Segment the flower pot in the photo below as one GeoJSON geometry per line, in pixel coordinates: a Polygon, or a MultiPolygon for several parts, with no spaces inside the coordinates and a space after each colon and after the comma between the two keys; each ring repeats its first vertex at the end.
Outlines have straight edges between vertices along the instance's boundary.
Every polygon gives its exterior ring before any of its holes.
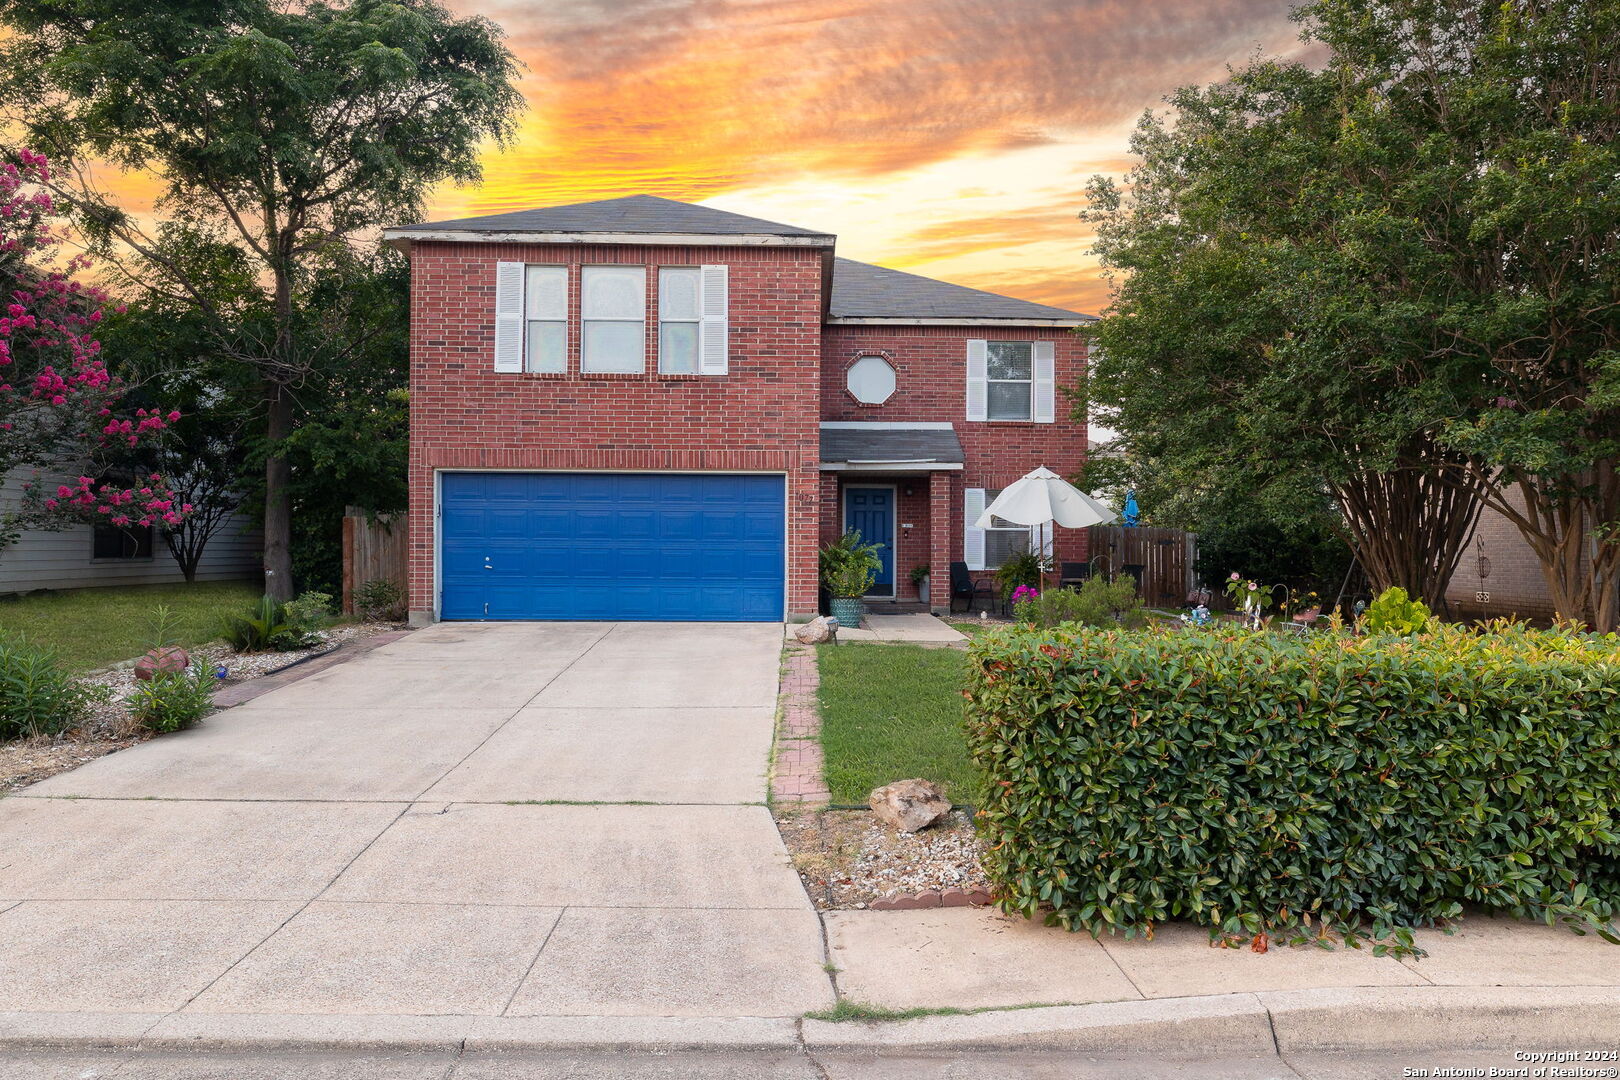
{"type": "Polygon", "coordinates": [[[917,583],[918,599],[923,604],[929,604],[929,579],[925,576],[917,583]]]}
{"type": "Polygon", "coordinates": [[[830,601],[831,613],[838,621],[841,628],[852,629],[859,627],[865,611],[864,599],[860,598],[845,598],[835,597],[830,601]]]}

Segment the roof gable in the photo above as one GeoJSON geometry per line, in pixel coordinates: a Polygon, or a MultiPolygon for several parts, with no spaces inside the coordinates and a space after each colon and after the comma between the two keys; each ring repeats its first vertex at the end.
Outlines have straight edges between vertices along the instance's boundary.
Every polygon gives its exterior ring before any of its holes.
{"type": "Polygon", "coordinates": [[[1075,324],[1094,320],[1094,316],[996,294],[844,258],[835,258],[828,316],[831,320],[934,321],[944,322],[968,320],[1022,321],[1075,324]]]}
{"type": "Polygon", "coordinates": [[[395,227],[387,230],[386,236],[405,239],[439,233],[485,234],[573,234],[582,238],[593,234],[786,238],[825,242],[816,246],[831,246],[834,237],[830,234],[650,195],[632,196],[395,227]]]}

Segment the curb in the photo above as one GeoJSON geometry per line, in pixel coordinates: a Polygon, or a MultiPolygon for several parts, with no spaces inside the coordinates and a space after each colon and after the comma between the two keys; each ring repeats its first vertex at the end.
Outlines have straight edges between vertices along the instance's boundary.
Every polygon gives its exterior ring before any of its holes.
{"type": "Polygon", "coordinates": [[[1022,1050],[1268,1058],[1283,1054],[1608,1046],[1620,1033],[1620,986],[1500,987],[1410,986],[1297,990],[1000,1010],[908,1020],[832,1022],[773,1017],[573,1016],[442,1016],[94,1013],[0,1013],[0,1049],[100,1049],[290,1051],[466,1050],[504,1051],[615,1050],[721,1051],[1022,1050]]]}

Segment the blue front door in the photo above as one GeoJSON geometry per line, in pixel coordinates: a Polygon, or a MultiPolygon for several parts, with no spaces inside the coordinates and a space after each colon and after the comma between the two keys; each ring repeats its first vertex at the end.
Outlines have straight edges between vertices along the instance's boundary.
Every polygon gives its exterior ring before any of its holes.
{"type": "Polygon", "coordinates": [[[868,594],[876,596],[894,596],[894,490],[887,487],[852,487],[845,487],[845,529],[859,533],[864,543],[880,545],[881,567],[868,594]]]}
{"type": "Polygon", "coordinates": [[[443,474],[440,495],[440,606],[442,618],[465,620],[633,620],[778,621],[783,617],[785,564],[785,482],[781,475],[473,472],[443,474]]]}

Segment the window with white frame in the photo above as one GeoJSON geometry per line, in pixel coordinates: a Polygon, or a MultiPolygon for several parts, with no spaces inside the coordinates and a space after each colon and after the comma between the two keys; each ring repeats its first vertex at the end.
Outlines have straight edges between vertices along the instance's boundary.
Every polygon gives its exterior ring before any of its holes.
{"type": "Polygon", "coordinates": [[[567,369],[567,268],[559,266],[527,265],[525,269],[525,371],[541,373],[565,373],[567,369]]]}
{"type": "MultiPolygon", "coordinates": [[[[984,569],[996,569],[1013,556],[1032,550],[1035,542],[1032,528],[1007,521],[999,517],[992,517],[990,527],[984,530],[985,552],[984,569]]],[[[1001,493],[999,489],[985,491],[985,505],[991,503],[1001,493]]]]}
{"type": "Polygon", "coordinates": [[[1031,420],[1034,377],[1033,344],[1027,341],[987,341],[986,346],[987,416],[990,420],[1031,420]]]}
{"type": "Polygon", "coordinates": [[[581,272],[581,372],[639,373],[645,370],[645,320],[646,270],[640,266],[585,266],[581,272]]]}
{"type": "Polygon", "coordinates": [[[701,267],[660,267],[658,287],[659,343],[659,372],[667,374],[697,374],[701,315],[700,291],[701,267]]]}

